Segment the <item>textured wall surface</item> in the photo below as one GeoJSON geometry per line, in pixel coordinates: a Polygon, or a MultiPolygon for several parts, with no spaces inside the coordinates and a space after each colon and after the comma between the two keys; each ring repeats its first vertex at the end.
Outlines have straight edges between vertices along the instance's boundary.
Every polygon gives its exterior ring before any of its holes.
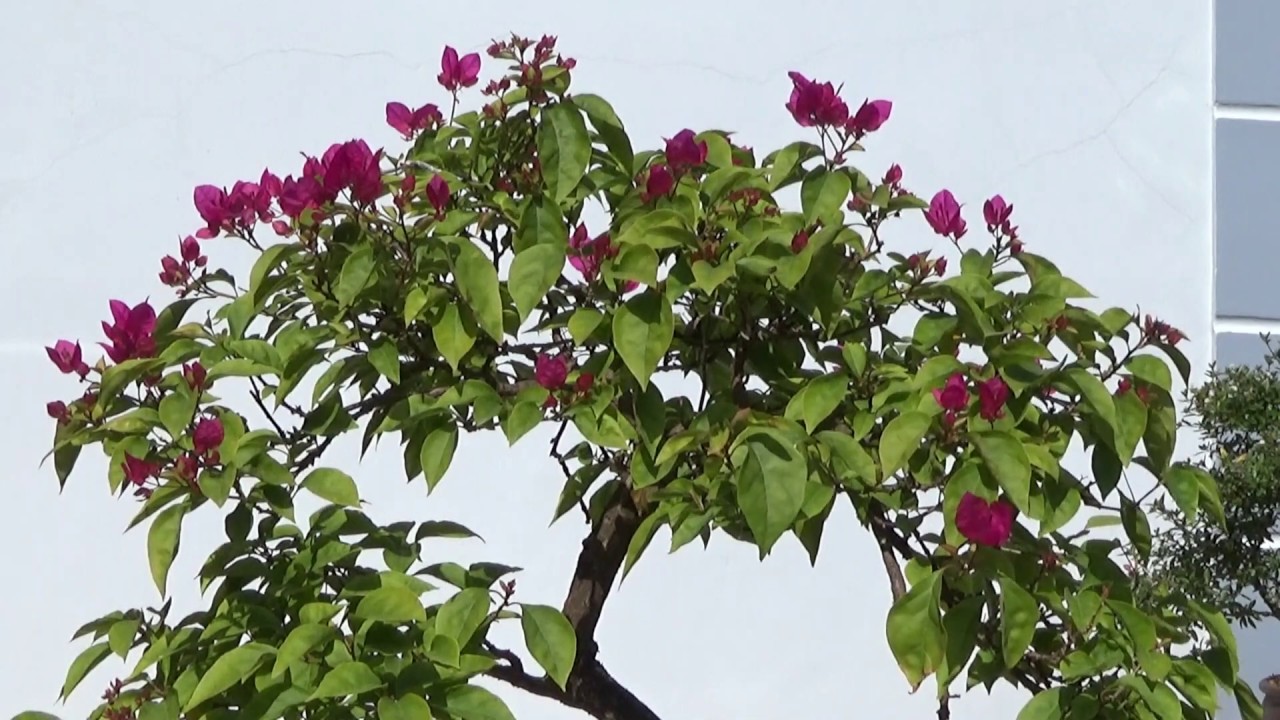
{"type": "MultiPolygon", "coordinates": [[[[7,309],[0,324],[0,465],[9,511],[0,527],[8,551],[0,623],[0,716],[34,707],[80,718],[118,668],[103,666],[62,710],[54,702],[64,669],[79,647],[66,642],[76,625],[111,609],[155,602],[140,533],[122,534],[133,503],[109,498],[101,463],[87,457],[63,494],[40,460],[52,432],[43,404],[75,391],[45,360],[41,346],[63,336],[96,342],[108,298],[168,297],[157,281],[158,259],[198,224],[190,199],[192,186],[256,177],[265,165],[284,174],[332,142],[362,135],[375,145],[399,142],[381,120],[385,101],[442,101],[434,77],[442,44],[475,51],[506,31],[559,33],[563,50],[578,59],[577,88],[608,95],[640,146],[687,127],[732,129],[755,148],[776,147],[803,136],[784,110],[790,69],[846,84],[847,96],[894,99],[893,117],[858,161],[872,173],[900,161],[909,186],[926,195],[946,185],[961,199],[976,231],[982,199],[997,191],[1014,203],[1025,240],[1091,289],[1102,305],[1141,306],[1186,331],[1196,373],[1208,368],[1212,345],[1212,104],[1210,4],[1191,0],[936,2],[854,3],[818,0],[713,2],[588,3],[565,0],[447,4],[402,0],[357,4],[327,0],[227,0],[213,4],[153,0],[47,0],[12,4],[0,28],[0,307],[7,309]]],[[[668,718],[929,717],[931,691],[910,695],[882,638],[889,596],[873,543],[846,513],[833,519],[815,572],[793,542],[761,565],[750,549],[718,536],[709,549],[647,556],[610,602],[600,635],[603,659],[612,671],[668,718]]],[[[452,550],[454,560],[491,559],[521,566],[520,596],[554,604],[561,598],[582,531],[570,520],[546,530],[560,478],[536,437],[509,451],[499,437],[463,443],[450,476],[429,499],[419,484],[404,486],[395,454],[373,454],[357,472],[375,519],[452,518],[475,527],[488,543],[452,550]]],[[[191,575],[221,532],[221,519],[210,513],[192,520],[173,574],[179,604],[190,601],[191,575]]],[[[1023,698],[1003,689],[990,696],[978,691],[952,707],[956,719],[1012,717],[1023,698]]],[[[521,720],[567,720],[576,714],[545,701],[501,690],[521,720]]],[[[923,221],[901,224],[892,241],[911,251],[931,242],[923,221]]],[[[209,242],[213,262],[237,262],[229,245],[209,242]]],[[[333,462],[353,467],[357,455],[348,445],[333,462]]]]}
{"type": "MultiPolygon", "coordinates": [[[[1280,244],[1274,219],[1274,193],[1280,179],[1280,50],[1274,39],[1280,30],[1280,5],[1254,0],[1215,0],[1215,195],[1216,285],[1215,296],[1216,361],[1220,366],[1260,363],[1267,351],[1263,333],[1280,340],[1280,292],[1275,281],[1275,270],[1280,264],[1280,244]]],[[[1238,632],[1242,671],[1251,684],[1272,673],[1280,672],[1280,623],[1270,622],[1258,628],[1238,632]]],[[[1234,709],[1222,717],[1236,718],[1234,709]]]]}

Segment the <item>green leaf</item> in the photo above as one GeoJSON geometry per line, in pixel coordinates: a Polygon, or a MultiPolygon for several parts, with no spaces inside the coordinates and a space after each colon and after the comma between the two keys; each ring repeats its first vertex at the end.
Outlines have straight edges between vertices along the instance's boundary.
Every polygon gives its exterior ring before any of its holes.
{"type": "Polygon", "coordinates": [[[641,522],[628,545],[624,560],[623,575],[624,579],[634,566],[650,543],[657,530],[666,518],[665,513],[655,511],[646,516],[641,522]]]}
{"type": "Polygon", "coordinates": [[[55,448],[53,452],[55,473],[58,479],[60,488],[63,488],[82,450],[82,446],[69,444],[65,444],[55,448]]]}
{"type": "Polygon", "coordinates": [[[360,503],[359,495],[355,481],[347,474],[339,470],[331,468],[317,468],[306,476],[300,485],[322,499],[335,504],[350,507],[357,507],[360,503]]]}
{"type": "Polygon", "coordinates": [[[481,329],[497,342],[502,342],[504,335],[502,315],[502,304],[498,273],[488,256],[467,238],[458,242],[459,252],[454,268],[459,291],[471,309],[481,329]]]}
{"type": "Polygon", "coordinates": [[[14,716],[11,720],[61,720],[56,716],[48,713],[37,711],[24,711],[14,716]]]}
{"type": "Polygon", "coordinates": [[[559,610],[550,606],[522,604],[521,609],[521,622],[526,646],[534,658],[556,684],[564,688],[575,660],[577,646],[574,628],[559,610]]]}
{"type": "Polygon", "coordinates": [[[530,401],[521,401],[514,404],[507,416],[502,420],[501,425],[509,444],[513,446],[516,442],[544,420],[544,412],[538,404],[530,401]]]}
{"type": "Polygon", "coordinates": [[[607,269],[608,276],[612,279],[633,280],[647,286],[652,286],[656,284],[659,258],[656,250],[648,245],[636,244],[628,244],[607,269]]]}
{"type": "Polygon", "coordinates": [[[429,491],[433,490],[442,479],[450,466],[456,450],[459,436],[457,425],[450,424],[433,430],[427,436],[421,448],[420,461],[423,472],[429,491]]]}
{"type": "Polygon", "coordinates": [[[783,533],[791,527],[803,506],[808,475],[808,467],[806,457],[780,434],[769,432],[761,432],[751,437],[747,444],[747,457],[737,477],[738,491],[738,502],[762,556],[767,554],[783,533]]]}
{"type": "Polygon", "coordinates": [[[517,253],[511,264],[509,272],[508,287],[518,312],[519,318],[523,322],[538,305],[560,276],[566,260],[564,243],[539,243],[524,249],[517,253]]]}
{"type": "Polygon", "coordinates": [[[249,643],[230,650],[215,661],[200,679],[183,708],[184,713],[209,700],[249,678],[257,669],[265,658],[275,653],[276,649],[261,643],[249,643]]]}
{"type": "Polygon", "coordinates": [[[70,665],[60,692],[59,699],[66,699],[74,690],[88,673],[104,660],[111,652],[108,642],[103,641],[95,644],[80,652],[70,665]]]}
{"type": "Polygon", "coordinates": [[[622,123],[609,103],[597,95],[575,93],[570,101],[584,112],[611,155],[618,162],[620,169],[630,175],[633,169],[634,153],[629,139],[622,123]]]}
{"type": "Polygon", "coordinates": [[[1023,708],[1019,713],[1016,720],[1062,720],[1070,707],[1062,687],[1055,687],[1036,694],[1023,708]]]}
{"type": "Polygon", "coordinates": [[[438,321],[432,325],[432,334],[434,342],[444,358],[456,371],[459,367],[461,360],[474,345],[475,337],[464,322],[458,306],[454,304],[449,304],[444,308],[438,321]]]}
{"type": "Polygon", "coordinates": [[[1131,640],[1139,665],[1150,678],[1161,683],[1171,669],[1171,659],[1157,647],[1158,639],[1154,622],[1147,614],[1130,604],[1114,600],[1107,600],[1108,605],[1121,621],[1131,640]]]}
{"type": "Polygon", "coordinates": [[[373,368],[396,385],[400,384],[401,378],[400,373],[401,363],[398,349],[394,341],[384,340],[369,349],[368,359],[373,368]]]}
{"type": "Polygon", "coordinates": [[[265,248],[259,258],[254,264],[250,273],[249,292],[250,302],[256,304],[264,299],[262,292],[263,283],[269,273],[300,248],[298,243],[278,243],[265,248]]]}
{"type": "Polygon", "coordinates": [[[537,149],[544,182],[549,194],[558,204],[562,204],[571,195],[586,173],[591,157],[591,141],[581,111],[571,103],[561,102],[544,109],[537,133],[537,149]]]}
{"type": "Polygon", "coordinates": [[[1181,462],[1171,466],[1163,475],[1163,482],[1173,500],[1184,514],[1189,522],[1194,522],[1199,510],[1200,489],[1199,474],[1205,472],[1181,462]]]}
{"type": "Polygon", "coordinates": [[[271,677],[280,677],[290,666],[299,661],[310,651],[322,642],[335,634],[336,630],[330,625],[314,623],[305,623],[293,629],[281,645],[277,654],[275,663],[271,673],[271,677]]]}
{"type": "Polygon", "coordinates": [[[1206,510],[1220,527],[1225,527],[1226,523],[1223,506],[1217,482],[1209,473],[1202,471],[1195,474],[1199,485],[1199,505],[1206,510]]]}
{"type": "Polygon", "coordinates": [[[889,611],[886,624],[887,639],[895,659],[913,691],[945,661],[946,641],[940,608],[940,597],[942,588],[941,571],[937,571],[916,584],[901,598],[895,602],[889,611]]]}
{"type": "Polygon", "coordinates": [[[839,462],[836,468],[839,473],[841,464],[848,473],[841,473],[840,478],[844,484],[850,484],[848,480],[859,480],[863,486],[874,486],[878,480],[875,462],[862,444],[848,435],[833,431],[821,431],[817,436],[822,443],[832,450],[833,455],[839,462]]]}
{"type": "Polygon", "coordinates": [[[179,548],[182,521],[188,509],[187,503],[182,503],[165,509],[156,516],[149,529],[147,540],[147,552],[149,565],[153,580],[161,596],[166,596],[167,575],[179,548]]]}
{"type": "Polygon", "coordinates": [[[108,632],[108,643],[113,653],[124,659],[132,648],[141,623],[139,619],[134,618],[119,621],[112,624],[108,632]]]}
{"type": "Polygon", "coordinates": [[[618,354],[636,379],[642,389],[646,388],[650,378],[669,348],[674,336],[674,317],[670,304],[660,292],[650,289],[632,298],[616,310],[612,324],[614,343],[618,354]]]}
{"type": "Polygon", "coordinates": [[[436,617],[436,630],[455,639],[460,647],[466,647],[474,634],[487,617],[490,606],[490,600],[487,590],[480,588],[467,588],[458,592],[441,606],[436,617]]]}
{"type": "Polygon", "coordinates": [[[1207,666],[1193,659],[1178,659],[1173,661],[1173,668],[1170,680],[1176,689],[1197,707],[1206,711],[1212,716],[1216,713],[1218,705],[1218,696],[1214,674],[1207,666]]]}
{"type": "Polygon", "coordinates": [[[1121,521],[1127,536],[1143,560],[1150,556],[1152,539],[1150,526],[1146,515],[1140,507],[1127,497],[1121,496],[1121,521]]]}
{"type": "Polygon", "coordinates": [[[1172,393],[1172,375],[1166,362],[1154,355],[1136,355],[1127,360],[1124,366],[1134,377],[1156,387],[1163,389],[1168,393],[1172,393]]]}
{"type": "Polygon", "coordinates": [[[1114,433],[1117,426],[1116,411],[1113,397],[1101,380],[1086,370],[1079,368],[1068,368],[1064,373],[1066,378],[1077,390],[1084,400],[1084,405],[1114,433]]]}
{"type": "Polygon", "coordinates": [[[335,298],[343,308],[350,307],[361,292],[372,283],[376,267],[376,260],[373,247],[369,245],[363,245],[350,254],[343,264],[338,280],[333,290],[335,298]]]}
{"type": "Polygon", "coordinates": [[[377,704],[377,720],[432,720],[432,715],[429,704],[424,698],[416,695],[406,695],[398,699],[387,697],[381,698],[377,704]]]}
{"type": "Polygon", "coordinates": [[[793,398],[787,409],[787,418],[800,417],[803,421],[810,434],[836,409],[845,398],[848,388],[848,377],[842,373],[833,373],[820,376],[809,381],[793,398]]]}
{"type": "Polygon", "coordinates": [[[1100,497],[1104,500],[1114,491],[1120,479],[1123,469],[1120,462],[1113,449],[1103,444],[1099,444],[1094,447],[1091,459],[1091,466],[1095,482],[1098,486],[1100,497]]]}
{"type": "Polygon", "coordinates": [[[457,720],[516,720],[504,702],[491,692],[477,685],[464,684],[452,687],[445,697],[445,707],[451,716],[457,720]]]}
{"type": "Polygon", "coordinates": [[[158,404],[158,413],[162,424],[171,437],[176,438],[182,435],[194,417],[196,408],[196,398],[192,393],[182,390],[168,392],[158,404]]]}
{"type": "Polygon", "coordinates": [[[429,297],[426,291],[420,287],[414,286],[407,294],[404,301],[403,316],[406,324],[411,324],[416,321],[429,302],[429,297]]]}
{"type": "Polygon", "coordinates": [[[567,326],[571,337],[576,344],[582,344],[600,325],[604,318],[603,314],[593,308],[579,308],[570,316],[567,326]]]}
{"type": "Polygon", "coordinates": [[[971,658],[976,647],[984,603],[982,597],[970,596],[949,609],[943,619],[946,641],[945,664],[939,668],[941,691],[946,690],[951,681],[963,670],[971,658]]]}
{"type": "Polygon", "coordinates": [[[567,245],[568,229],[559,207],[542,197],[534,197],[529,200],[521,214],[520,220],[512,245],[518,255],[528,248],[545,243],[559,244],[562,248],[567,245]]]}
{"type": "Polygon", "coordinates": [[[1000,602],[1001,610],[1001,649],[1006,668],[1012,668],[1019,663],[1030,646],[1039,620],[1039,605],[1033,596],[1024,589],[1015,579],[1001,575],[999,581],[1001,592],[1000,602]]]}
{"type": "Polygon", "coordinates": [[[315,690],[308,699],[313,700],[325,698],[335,698],[356,695],[383,687],[385,683],[364,662],[348,661],[339,665],[325,675],[315,690]]]}
{"type": "Polygon", "coordinates": [[[802,185],[801,192],[802,208],[806,221],[810,222],[839,210],[851,192],[851,182],[848,174],[840,170],[828,170],[824,168],[818,168],[806,177],[802,185]]]}
{"type": "Polygon", "coordinates": [[[425,610],[417,594],[407,588],[394,585],[387,585],[369,593],[361,599],[354,614],[359,618],[392,624],[425,621],[426,617],[425,610]]]}
{"type": "Polygon", "coordinates": [[[1032,473],[1030,460],[1021,442],[1008,433],[995,431],[972,434],[971,439],[988,469],[1016,507],[1025,514],[1028,510],[1030,505],[1030,484],[1032,473]]]}
{"type": "Polygon", "coordinates": [[[880,460],[883,477],[887,478],[905,466],[911,456],[919,447],[921,442],[931,427],[932,418],[924,412],[910,411],[901,414],[887,424],[883,431],[880,441],[880,460]]]}
{"type": "Polygon", "coordinates": [[[1130,391],[1114,397],[1117,424],[1115,430],[1117,456],[1125,466],[1132,460],[1134,453],[1146,430],[1148,413],[1147,406],[1139,397],[1136,392],[1130,391]]]}

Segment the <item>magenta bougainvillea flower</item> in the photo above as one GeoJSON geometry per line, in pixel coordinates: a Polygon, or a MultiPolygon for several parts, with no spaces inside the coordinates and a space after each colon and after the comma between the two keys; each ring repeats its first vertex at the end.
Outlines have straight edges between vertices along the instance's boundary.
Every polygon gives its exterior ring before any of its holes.
{"type": "Polygon", "coordinates": [[[158,475],[160,468],[159,464],[135,457],[127,453],[122,464],[126,480],[132,484],[139,487],[143,486],[146,481],[158,475]]]}
{"type": "Polygon", "coordinates": [[[131,308],[121,300],[111,300],[110,305],[113,319],[111,323],[102,322],[102,326],[109,343],[100,343],[112,361],[118,363],[133,359],[150,357],[155,352],[155,342],[153,336],[156,324],[156,313],[150,304],[145,301],[131,308]]]}
{"type": "Polygon", "coordinates": [[[1003,416],[1005,406],[1010,394],[1009,388],[1000,376],[996,375],[989,379],[978,384],[977,388],[979,403],[979,413],[982,418],[989,421],[993,421],[1003,416]]]}
{"type": "Polygon", "coordinates": [[[447,182],[441,175],[435,174],[428,183],[425,190],[427,198],[434,209],[437,219],[443,218],[450,200],[451,192],[447,182]]]}
{"type": "Polygon", "coordinates": [[[199,392],[206,388],[207,371],[199,361],[195,361],[183,365],[182,372],[184,379],[192,390],[199,392]]]}
{"type": "Polygon", "coordinates": [[[933,196],[928,209],[924,212],[927,222],[938,235],[958,240],[967,232],[967,226],[961,215],[961,206],[949,190],[942,190],[933,196]]]}
{"type": "Polygon", "coordinates": [[[569,367],[567,358],[563,355],[552,356],[541,352],[535,359],[534,372],[535,380],[540,386],[549,390],[556,390],[564,386],[568,376],[569,367]]]}
{"type": "Polygon", "coordinates": [[[819,127],[842,126],[849,120],[849,112],[847,104],[840,98],[837,90],[830,82],[820,83],[809,79],[797,72],[791,71],[789,76],[793,84],[793,89],[787,103],[786,108],[798,124],[805,127],[819,127]]]}
{"type": "Polygon", "coordinates": [[[983,207],[984,219],[989,231],[993,231],[998,228],[1004,227],[1009,220],[1013,209],[1013,205],[1007,203],[1002,196],[997,194],[985,201],[983,207]]]}
{"type": "Polygon", "coordinates": [[[966,379],[963,374],[957,373],[949,377],[943,387],[934,390],[933,394],[939,406],[948,411],[957,413],[963,411],[967,408],[970,398],[966,379]]]}
{"type": "Polygon", "coordinates": [[[67,340],[58,340],[54,346],[45,348],[49,358],[62,373],[67,374],[76,373],[82,378],[88,374],[89,368],[82,358],[82,349],[80,343],[67,340]]]}
{"type": "Polygon", "coordinates": [[[859,138],[880,128],[888,119],[892,110],[892,101],[880,99],[878,100],[866,100],[845,124],[846,130],[859,138]]]}
{"type": "Polygon", "coordinates": [[[964,537],[975,544],[992,547],[1002,547],[1011,536],[1016,509],[1004,499],[989,502],[967,491],[958,504],[955,517],[956,528],[964,537]]]}
{"type": "Polygon", "coordinates": [[[667,196],[675,187],[675,178],[669,166],[665,164],[658,164],[649,168],[646,180],[643,201],[649,202],[657,198],[667,196]]]}
{"type": "Polygon", "coordinates": [[[407,140],[411,140],[418,133],[424,130],[431,129],[443,123],[443,115],[437,106],[429,103],[412,110],[405,104],[398,102],[388,102],[385,109],[387,124],[399,132],[407,140]]]}
{"type": "Polygon", "coordinates": [[[205,417],[198,421],[192,434],[193,447],[196,454],[203,457],[209,457],[219,448],[225,437],[224,427],[220,419],[216,417],[205,417]]]}
{"type": "Polygon", "coordinates": [[[681,172],[701,165],[706,162],[708,151],[708,146],[705,140],[698,140],[693,130],[685,128],[672,137],[665,140],[665,152],[667,163],[674,172],[681,172]]]}
{"type": "Polygon", "coordinates": [[[446,46],[443,52],[441,62],[441,72],[437,77],[438,82],[447,90],[454,92],[461,88],[471,87],[476,84],[481,64],[479,53],[471,53],[460,57],[456,49],[450,46],[446,46]]]}

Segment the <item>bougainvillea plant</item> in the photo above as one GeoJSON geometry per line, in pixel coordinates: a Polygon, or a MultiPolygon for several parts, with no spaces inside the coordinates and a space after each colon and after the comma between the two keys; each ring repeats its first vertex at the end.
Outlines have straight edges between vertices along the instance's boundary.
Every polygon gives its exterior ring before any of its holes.
{"type": "Polygon", "coordinates": [[[816,556],[832,506],[849,502],[879,548],[893,602],[883,634],[911,690],[936,692],[939,719],[949,717],[954,692],[1009,682],[1031,693],[1019,718],[1210,718],[1222,687],[1251,699],[1239,676],[1233,634],[1220,612],[1168,588],[1138,593],[1123,556],[1150,550],[1147,516],[1122,474],[1139,466],[1165,486],[1184,512],[1222,517],[1216,486],[1205,471],[1175,461],[1174,377],[1190,373],[1176,328],[1116,307],[1099,313],[1072,303],[1091,295],[1022,243],[1008,203],[998,195],[982,203],[984,232],[970,232],[960,202],[946,189],[923,201],[904,187],[901,167],[868,175],[848,161],[891,115],[890,102],[870,99],[852,111],[835,86],[795,74],[787,109],[809,138],[761,155],[724,132],[673,128],[660,151],[636,151],[612,107],[598,95],[568,92],[575,62],[558,54],[554,38],[510,38],[488,48],[503,69],[484,87],[479,111],[460,107],[483,70],[480,56],[444,51],[437,104],[387,104],[386,119],[408,146],[377,152],[359,139],[334,145],[295,174],[194,190],[201,227],[161,264],[161,280],[179,294],[167,307],[113,300],[102,359],[89,366],[81,345],[63,340],[49,349],[56,366],[82,383],[82,397],[48,405],[57,425],[52,462],[63,484],[86,446],[108,455],[110,488],[138,502],[151,571],[163,596],[185,517],[223,510],[227,542],[212,550],[200,574],[204,609],[178,618],[169,605],[111,613],[79,630],[90,642],[70,667],[63,695],[112,654],[132,660],[94,718],[442,718],[492,720],[511,717],[500,697],[470,681],[485,675],[608,720],[680,717],[682,710],[636,696],[604,668],[594,634],[613,586],[665,527],[675,548],[722,533],[768,553],[787,535],[816,556]],[[366,447],[389,436],[402,445],[405,474],[430,488],[445,480],[461,435],[499,428],[513,445],[541,424],[556,428],[551,454],[565,474],[555,513],[584,512],[590,525],[565,598],[521,598],[506,565],[442,563],[436,539],[473,535],[446,519],[374,518],[362,511],[360,470],[324,464],[334,439],[356,432],[366,447]],[[954,245],[954,253],[912,252],[890,233],[890,223],[921,222],[954,245]],[[258,254],[247,277],[217,268],[220,245],[244,242],[258,254]],[[527,645],[520,653],[487,640],[491,626],[519,622],[527,645]],[[697,385],[689,395],[664,390],[662,379],[676,372],[697,385]],[[328,503],[307,518],[293,511],[300,492],[328,503]],[[588,204],[604,208],[608,221],[588,228],[581,218],[588,204]],[[1128,537],[1085,523],[1087,518],[1117,518],[1128,537]],[[799,188],[799,208],[779,205],[780,190],[799,188]],[[1091,466],[1069,469],[1068,449],[1091,466]]]}

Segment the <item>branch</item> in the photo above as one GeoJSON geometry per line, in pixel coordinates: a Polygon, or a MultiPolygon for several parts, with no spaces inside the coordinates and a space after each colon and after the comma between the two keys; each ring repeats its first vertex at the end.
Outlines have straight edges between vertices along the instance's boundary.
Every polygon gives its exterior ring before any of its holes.
{"type": "Polygon", "coordinates": [[[583,711],[600,720],[660,720],[659,716],[609,674],[597,657],[598,648],[594,635],[605,603],[624,560],[626,550],[640,523],[641,518],[629,495],[623,492],[603,514],[584,541],[563,608],[563,613],[575,629],[577,648],[575,663],[563,690],[545,677],[535,677],[524,672],[518,657],[504,651],[490,650],[509,664],[496,666],[487,674],[515,687],[583,711]]]}

